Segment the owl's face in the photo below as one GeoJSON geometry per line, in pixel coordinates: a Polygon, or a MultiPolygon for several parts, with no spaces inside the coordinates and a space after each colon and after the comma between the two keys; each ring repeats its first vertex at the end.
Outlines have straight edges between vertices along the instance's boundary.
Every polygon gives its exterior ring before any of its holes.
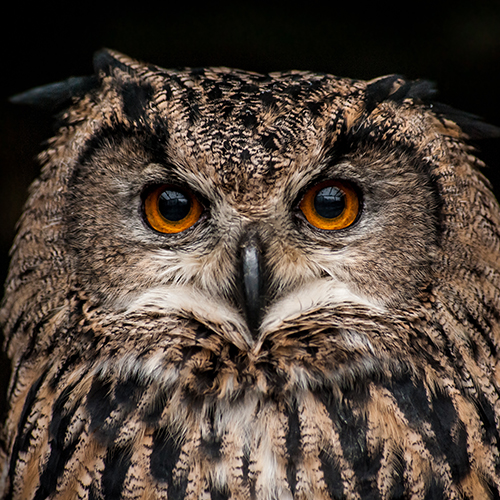
{"type": "Polygon", "coordinates": [[[500,311],[500,210],[466,142],[468,126],[476,134],[482,126],[456,112],[428,102],[432,90],[426,82],[408,82],[393,76],[366,82],[296,71],[263,75],[225,69],[168,71],[107,52],[96,57],[97,75],[35,90],[22,97],[67,106],[59,133],[41,156],[44,165],[21,218],[0,318],[13,368],[5,433],[5,473],[0,472],[0,488],[11,498],[67,498],[76,491],[81,498],[226,498],[239,499],[486,498],[500,487],[498,450],[500,311]]]}
{"type": "Polygon", "coordinates": [[[438,195],[422,144],[431,120],[420,110],[407,109],[387,98],[366,119],[364,105],[353,98],[378,87],[389,95],[402,84],[392,77],[363,86],[350,81],[296,73],[266,81],[257,75],[210,70],[202,76],[189,72],[158,76],[161,85],[137,81],[118,67],[105,81],[102,101],[92,104],[92,140],[82,148],[70,181],[69,202],[65,217],[70,247],[75,256],[75,272],[85,289],[105,308],[125,314],[139,311],[190,318],[216,329],[219,324],[229,341],[244,351],[257,349],[264,339],[289,321],[308,324],[312,317],[336,315],[340,306],[360,307],[381,315],[386,310],[406,310],[416,307],[431,279],[438,227],[438,195]],[[404,119],[407,129],[396,128],[404,119]]]}

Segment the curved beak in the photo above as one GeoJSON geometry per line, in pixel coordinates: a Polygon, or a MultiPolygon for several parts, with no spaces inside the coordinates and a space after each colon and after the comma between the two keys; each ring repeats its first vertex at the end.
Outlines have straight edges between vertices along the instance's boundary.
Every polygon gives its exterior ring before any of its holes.
{"type": "Polygon", "coordinates": [[[240,277],[240,304],[253,337],[257,338],[265,306],[266,284],[264,262],[261,243],[256,230],[248,230],[240,243],[240,259],[239,263],[240,277]]]}

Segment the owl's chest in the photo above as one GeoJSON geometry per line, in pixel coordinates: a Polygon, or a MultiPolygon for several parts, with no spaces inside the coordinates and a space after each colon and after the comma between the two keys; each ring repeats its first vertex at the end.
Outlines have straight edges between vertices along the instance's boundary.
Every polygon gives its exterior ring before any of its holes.
{"type": "Polygon", "coordinates": [[[461,406],[454,405],[450,395],[430,391],[426,381],[410,376],[407,372],[393,373],[391,379],[361,377],[341,386],[332,382],[306,386],[294,385],[294,391],[287,390],[286,379],[281,392],[277,385],[265,393],[257,380],[225,395],[197,392],[181,375],[165,372],[162,381],[135,376],[126,377],[82,372],[79,378],[55,394],[45,381],[38,387],[34,385],[23,410],[24,414],[14,445],[13,462],[17,475],[14,491],[33,487],[33,468],[39,471],[39,484],[35,488],[47,496],[66,499],[68,492],[76,492],[83,498],[131,498],[202,499],[206,498],[261,499],[300,499],[365,498],[372,493],[378,498],[424,498],[432,489],[437,498],[453,498],[457,490],[472,482],[482,491],[482,481],[472,468],[462,412],[470,404],[463,400],[461,406]],[[459,486],[451,488],[452,480],[459,486]]]}
{"type": "Polygon", "coordinates": [[[89,482],[107,498],[130,497],[139,490],[150,491],[152,498],[316,499],[341,498],[363,498],[375,490],[377,498],[391,498],[403,492],[424,494],[433,488],[444,492],[447,480],[472,481],[470,459],[467,453],[467,437],[459,414],[448,396],[431,394],[423,381],[402,374],[385,381],[368,380],[340,391],[332,385],[263,394],[257,387],[248,387],[231,397],[203,397],[178,388],[164,393],[152,384],[141,388],[130,381],[117,384],[95,379],[84,405],[87,416],[86,428],[79,437],[75,452],[69,459],[64,472],[74,470],[75,459],[82,465],[81,452],[93,457],[93,463],[86,467],[89,482]]]}
{"type": "Polygon", "coordinates": [[[102,403],[94,405],[90,393],[90,424],[96,443],[103,445],[104,466],[97,479],[102,488],[106,489],[112,483],[116,493],[124,494],[124,490],[137,488],[141,485],[158,492],[158,497],[177,498],[228,498],[330,498],[330,491],[344,491],[343,481],[347,476],[356,474],[351,458],[364,461],[363,469],[372,459],[379,460],[378,452],[369,448],[366,438],[367,422],[357,409],[351,409],[339,418],[340,414],[332,414],[330,395],[305,391],[293,397],[269,397],[250,390],[235,400],[183,400],[175,395],[162,400],[159,395],[153,404],[140,401],[126,413],[116,405],[106,417],[102,403]],[[124,480],[118,484],[113,479],[118,474],[124,480]],[[92,412],[100,412],[100,416],[93,418],[92,412]]]}

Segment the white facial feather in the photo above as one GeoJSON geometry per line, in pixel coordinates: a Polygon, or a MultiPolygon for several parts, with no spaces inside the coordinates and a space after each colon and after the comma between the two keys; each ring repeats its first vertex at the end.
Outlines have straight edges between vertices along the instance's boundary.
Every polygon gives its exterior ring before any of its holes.
{"type": "Polygon", "coordinates": [[[162,315],[169,315],[176,314],[182,317],[192,318],[208,326],[216,324],[218,329],[232,342],[242,350],[246,350],[253,342],[243,317],[231,306],[207,297],[204,293],[188,285],[183,286],[159,286],[140,293],[127,304],[124,314],[130,314],[137,312],[153,311],[162,315]]]}
{"type": "Polygon", "coordinates": [[[320,310],[324,308],[330,309],[336,305],[344,305],[349,304],[360,305],[373,311],[375,315],[380,315],[384,313],[384,307],[377,303],[359,295],[352,291],[346,284],[330,279],[318,279],[305,284],[299,289],[292,291],[276,302],[268,311],[262,323],[262,332],[270,332],[279,329],[280,323],[292,320],[308,313],[314,310],[320,310]]]}

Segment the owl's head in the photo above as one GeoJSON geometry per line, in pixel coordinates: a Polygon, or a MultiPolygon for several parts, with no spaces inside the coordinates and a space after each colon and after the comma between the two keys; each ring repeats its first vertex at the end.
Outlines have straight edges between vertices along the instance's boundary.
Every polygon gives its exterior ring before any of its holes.
{"type": "Polygon", "coordinates": [[[403,358],[410,349],[430,350],[428,341],[414,342],[416,324],[438,322],[446,315],[475,318],[498,298],[499,268],[499,210],[465,139],[481,127],[471,119],[429,101],[434,89],[426,82],[409,82],[395,75],[365,82],[300,71],[264,75],[222,68],[167,71],[106,50],[95,57],[96,75],[38,89],[17,99],[68,108],[61,114],[62,126],[41,159],[46,165],[34,187],[17,238],[10,279],[11,307],[19,309],[23,286],[38,281],[31,298],[59,325],[93,314],[116,353],[124,343],[144,352],[163,339],[228,351],[227,359],[245,355],[254,360],[265,357],[271,363],[315,363],[314,359],[330,359],[329,367],[358,359],[367,371],[368,359],[403,358]],[[80,313],[62,313],[77,301],[80,313]]]}

